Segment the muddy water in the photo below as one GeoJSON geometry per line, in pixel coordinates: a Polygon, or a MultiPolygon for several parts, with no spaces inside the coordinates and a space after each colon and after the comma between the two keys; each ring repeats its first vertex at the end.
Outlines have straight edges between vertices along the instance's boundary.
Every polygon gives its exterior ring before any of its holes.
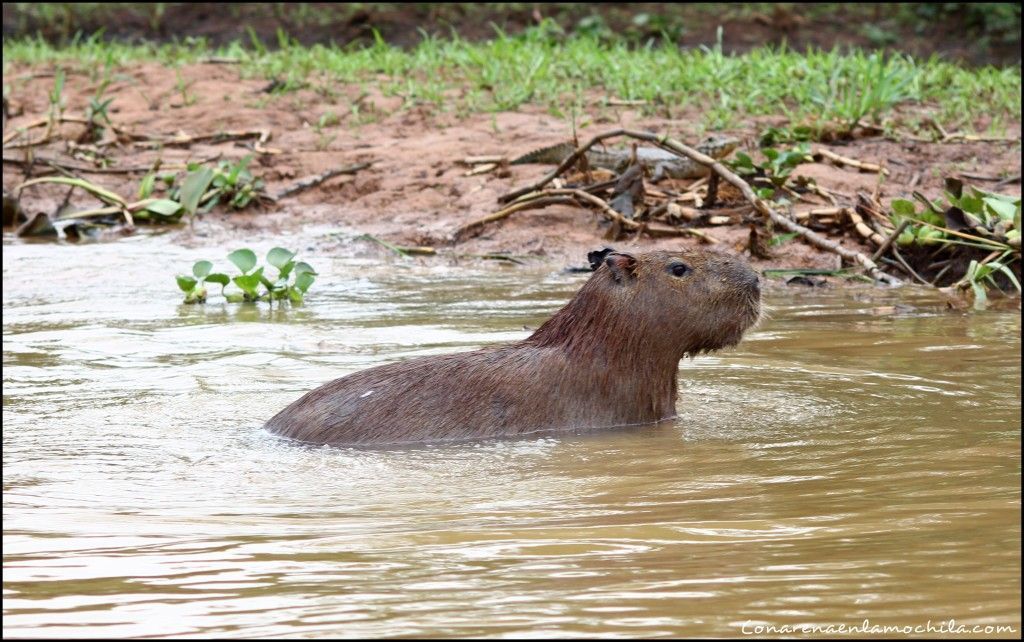
{"type": "Polygon", "coordinates": [[[955,619],[958,626],[1020,625],[1020,313],[948,314],[936,298],[919,293],[777,291],[768,295],[773,315],[736,350],[682,364],[680,417],[673,423],[631,432],[379,451],[299,447],[261,432],[261,422],[306,390],[338,375],[385,362],[521,338],[568,298],[583,278],[544,269],[435,267],[306,255],[323,273],[306,308],[281,312],[235,306],[180,307],[170,276],[200,257],[222,258],[230,248],[185,250],[154,237],[86,247],[6,244],[3,253],[3,326],[4,634],[16,636],[590,636],[738,635],[761,626],[874,624],[918,627],[955,619]]]}

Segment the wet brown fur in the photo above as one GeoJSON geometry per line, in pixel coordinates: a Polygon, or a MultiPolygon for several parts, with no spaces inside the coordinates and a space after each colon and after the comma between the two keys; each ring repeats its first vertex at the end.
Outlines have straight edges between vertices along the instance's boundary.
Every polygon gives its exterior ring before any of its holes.
{"type": "Polygon", "coordinates": [[[360,371],[321,386],[289,405],[265,425],[273,433],[317,444],[373,445],[459,440],[653,423],[675,415],[677,369],[681,357],[735,345],[760,316],[758,278],[742,258],[705,250],[632,254],[610,253],[571,301],[524,341],[463,353],[419,358],[360,371]],[[680,260],[691,270],[680,278],[670,273],[670,266],[680,260]]]}

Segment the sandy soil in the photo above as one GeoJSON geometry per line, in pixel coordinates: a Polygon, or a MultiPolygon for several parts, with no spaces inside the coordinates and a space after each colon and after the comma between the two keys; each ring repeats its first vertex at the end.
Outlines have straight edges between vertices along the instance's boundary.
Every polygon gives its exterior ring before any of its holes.
{"type": "MultiPolygon", "coordinates": [[[[196,234],[236,238],[305,226],[336,226],[402,244],[448,247],[467,254],[505,253],[579,265],[588,250],[603,245],[608,223],[588,210],[563,206],[520,212],[453,247],[452,232],[461,225],[497,210],[497,196],[540,178],[551,167],[536,165],[513,166],[509,176],[465,176],[467,168],[457,162],[465,156],[499,154],[512,156],[568,138],[569,124],[537,108],[459,119],[453,114],[432,114],[425,107],[399,111],[400,99],[371,93],[361,100],[359,117],[347,112],[349,102],[360,97],[361,87],[334,87],[340,96],[331,99],[308,89],[279,96],[266,93],[267,81],[240,79],[237,67],[219,64],[194,65],[181,71],[196,102],[185,105],[172,72],[155,65],[140,65],[117,75],[105,95],[114,98],[110,113],[115,124],[129,131],[154,135],[207,134],[225,130],[269,129],[273,135],[268,145],[281,153],[260,155],[251,167],[273,194],[303,178],[357,162],[373,163],[355,176],[342,176],[257,211],[210,213],[197,225],[196,234]],[[328,110],[340,117],[338,124],[317,131],[316,124],[328,110]]],[[[843,155],[886,165],[892,174],[878,189],[883,203],[917,189],[930,197],[941,194],[944,177],[962,172],[991,177],[1020,174],[1019,144],[980,142],[939,144],[874,137],[826,147],[843,155]]],[[[706,135],[687,117],[672,120],[645,118],[631,108],[593,107],[580,138],[621,126],[667,132],[690,143],[706,135]]],[[[11,117],[5,132],[45,115],[53,79],[39,69],[13,69],[3,81],[10,86],[11,117]]],[[[213,157],[236,159],[253,152],[242,143],[227,142],[156,151],[124,146],[111,151],[116,165],[146,165],[162,153],[165,163],[213,157]]],[[[872,191],[878,183],[876,174],[822,164],[801,165],[797,173],[814,178],[821,186],[853,198],[858,191],[872,191]]],[[[759,267],[837,267],[837,258],[795,241],[778,248],[774,260],[756,262],[759,267]]],[[[85,73],[69,74],[65,91],[67,115],[81,115],[96,88],[85,73]]],[[[21,200],[26,212],[53,212],[67,190],[43,185],[27,189],[21,200]]],[[[125,196],[135,195],[141,175],[89,174],[90,179],[125,196]]],[[[748,242],[746,227],[703,227],[722,246],[744,251],[748,242]]],[[[25,179],[20,166],[7,160],[24,158],[24,150],[5,150],[3,185],[8,191],[25,179]]],[[[748,151],[756,149],[756,133],[780,119],[764,118],[729,133],[741,136],[748,151]]],[[[679,247],[695,240],[638,238],[617,242],[617,247],[679,247]]],[[[324,246],[345,244],[351,252],[387,252],[374,244],[322,238],[324,246]]],[[[36,148],[39,156],[68,158],[62,141],[36,148]]],[[[841,242],[866,252],[873,250],[849,233],[841,242]]],[[[92,197],[77,192],[72,202],[83,208],[96,205],[92,197]]],[[[61,130],[65,138],[76,138],[84,128],[70,123],[61,130]]],[[[195,241],[186,227],[173,233],[184,244],[195,241]]],[[[1000,191],[1019,194],[1019,182],[1000,187],[1000,191]]],[[[1020,138],[1020,123],[1014,123],[1008,134],[1020,138]]],[[[994,183],[974,180],[982,188],[994,183]]]]}

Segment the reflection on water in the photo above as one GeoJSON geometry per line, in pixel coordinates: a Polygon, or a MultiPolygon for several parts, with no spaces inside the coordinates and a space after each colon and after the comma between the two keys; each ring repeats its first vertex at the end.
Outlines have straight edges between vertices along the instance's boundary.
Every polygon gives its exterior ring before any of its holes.
{"type": "Polygon", "coordinates": [[[1020,625],[1020,313],[949,314],[926,293],[779,291],[767,296],[773,315],[736,350],[682,363],[680,418],[656,427],[567,438],[543,438],[379,451],[302,447],[262,432],[260,424],[301,393],[334,377],[379,363],[523,338],[569,296],[585,277],[534,269],[457,269],[306,256],[322,272],[305,308],[294,310],[238,305],[179,306],[171,274],[226,250],[186,250],[157,239],[134,239],[106,246],[5,245],[3,256],[4,633],[13,636],[229,635],[234,636],[739,635],[743,623],[920,625],[952,618],[965,625],[1020,625]]]}

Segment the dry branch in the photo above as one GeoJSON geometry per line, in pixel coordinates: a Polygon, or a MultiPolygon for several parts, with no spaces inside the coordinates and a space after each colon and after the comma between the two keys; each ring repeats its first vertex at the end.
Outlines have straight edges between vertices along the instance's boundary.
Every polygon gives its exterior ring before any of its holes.
{"type": "Polygon", "coordinates": [[[824,157],[838,164],[850,166],[858,169],[862,171],[866,171],[880,173],[886,177],[890,174],[889,170],[875,163],[870,163],[839,155],[829,150],[822,148],[817,148],[812,152],[812,156],[817,157],[824,157]]]}
{"type": "Polygon", "coordinates": [[[301,191],[317,186],[330,179],[339,175],[348,174],[354,174],[370,166],[370,162],[363,162],[345,167],[333,169],[312,177],[301,180],[289,187],[284,189],[272,198],[278,200],[295,194],[301,191]]]}

